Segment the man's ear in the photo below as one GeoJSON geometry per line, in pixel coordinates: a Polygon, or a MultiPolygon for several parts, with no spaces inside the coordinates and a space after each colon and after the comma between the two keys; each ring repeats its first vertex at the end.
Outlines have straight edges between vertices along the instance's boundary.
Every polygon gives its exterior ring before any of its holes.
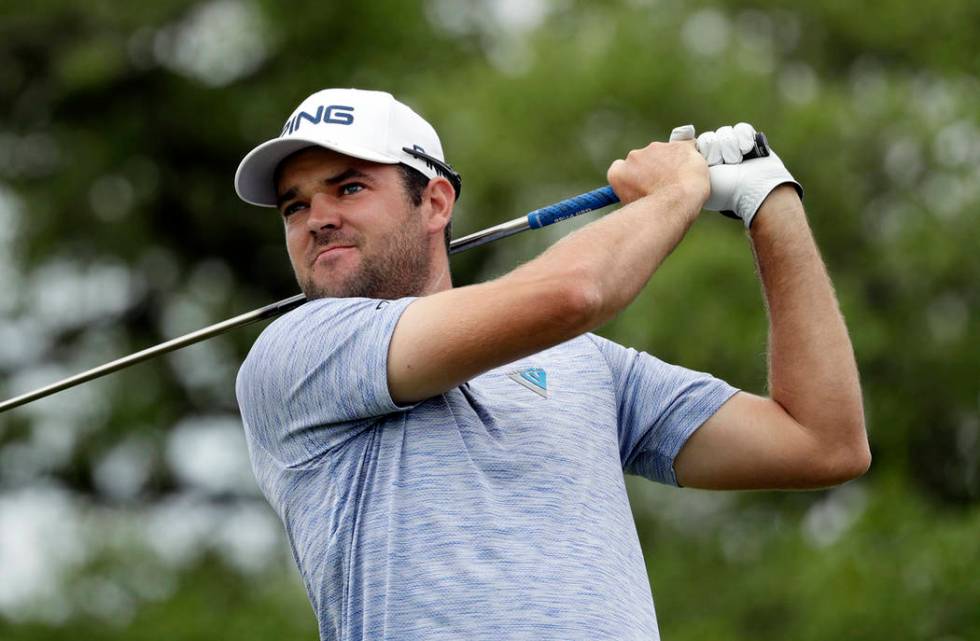
{"type": "Polygon", "coordinates": [[[424,191],[422,204],[426,218],[426,224],[429,231],[442,233],[442,231],[450,221],[455,202],[455,192],[450,182],[442,176],[437,176],[429,181],[424,191]]]}

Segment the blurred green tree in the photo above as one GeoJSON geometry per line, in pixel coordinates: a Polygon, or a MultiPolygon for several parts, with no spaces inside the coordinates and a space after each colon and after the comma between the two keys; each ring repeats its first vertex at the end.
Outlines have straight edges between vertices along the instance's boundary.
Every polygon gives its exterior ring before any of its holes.
{"type": "MultiPolygon", "coordinates": [[[[296,292],[275,217],[237,201],[230,182],[238,161],[255,142],[274,136],[294,104],[319,87],[386,88],[414,106],[438,127],[449,159],[465,177],[455,227],[457,237],[602,183],[609,162],[688,121],[704,130],[745,119],[762,129],[805,188],[807,209],[849,322],[862,372],[875,463],[867,478],[825,492],[715,494],[629,483],[665,639],[964,639],[980,637],[980,506],[980,338],[977,320],[980,244],[979,4],[950,0],[937,7],[896,1],[873,3],[706,2],[429,0],[346,3],[158,0],[136,3],[7,0],[0,13],[0,392],[7,396],[296,292]]],[[[235,450],[234,373],[260,328],[254,326],[0,417],[0,637],[6,639],[131,638],[310,638],[316,626],[276,522],[241,469],[243,449],[235,450]]],[[[765,318],[749,250],[737,223],[706,213],[633,306],[601,333],[756,392],[765,391],[765,318]]],[[[540,251],[575,223],[458,256],[452,264],[457,285],[493,277],[540,251]]]]}

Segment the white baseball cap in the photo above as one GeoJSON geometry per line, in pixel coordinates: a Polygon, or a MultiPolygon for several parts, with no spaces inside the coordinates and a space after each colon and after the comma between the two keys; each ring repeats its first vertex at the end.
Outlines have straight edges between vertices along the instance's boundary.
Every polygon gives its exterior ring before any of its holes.
{"type": "Polygon", "coordinates": [[[276,207],[275,171],[280,162],[293,153],[311,146],[320,146],[352,157],[385,164],[403,164],[416,169],[429,178],[442,175],[449,179],[459,197],[461,182],[459,175],[445,162],[441,142],[433,127],[414,111],[387,92],[352,89],[325,89],[312,94],[295,109],[286,122],[279,137],[263,142],[250,151],[241,162],[235,176],[236,193],[243,200],[254,205],[276,207]]]}

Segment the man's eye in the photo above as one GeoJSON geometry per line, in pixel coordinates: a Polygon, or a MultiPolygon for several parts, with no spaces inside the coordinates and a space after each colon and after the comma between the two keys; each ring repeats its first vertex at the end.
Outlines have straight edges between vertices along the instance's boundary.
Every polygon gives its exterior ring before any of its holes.
{"type": "Polygon", "coordinates": [[[283,208],[282,213],[283,217],[287,217],[296,212],[302,207],[305,207],[305,203],[299,202],[294,202],[283,208]]]}
{"type": "Polygon", "coordinates": [[[348,195],[356,193],[364,189],[364,185],[360,183],[348,183],[341,186],[340,190],[342,195],[348,195]]]}

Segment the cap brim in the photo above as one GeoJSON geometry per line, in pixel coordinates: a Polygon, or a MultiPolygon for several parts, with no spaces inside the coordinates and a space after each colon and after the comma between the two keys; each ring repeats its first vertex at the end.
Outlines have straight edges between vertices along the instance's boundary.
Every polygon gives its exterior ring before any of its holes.
{"type": "Polygon", "coordinates": [[[293,136],[288,138],[278,138],[267,141],[257,146],[244,157],[236,171],[235,180],[235,188],[239,197],[248,203],[260,206],[272,207],[276,206],[276,189],[273,183],[275,171],[280,162],[293,153],[312,146],[327,148],[342,154],[361,159],[386,164],[396,164],[403,161],[395,157],[354,146],[337,144],[318,139],[293,136]]]}

